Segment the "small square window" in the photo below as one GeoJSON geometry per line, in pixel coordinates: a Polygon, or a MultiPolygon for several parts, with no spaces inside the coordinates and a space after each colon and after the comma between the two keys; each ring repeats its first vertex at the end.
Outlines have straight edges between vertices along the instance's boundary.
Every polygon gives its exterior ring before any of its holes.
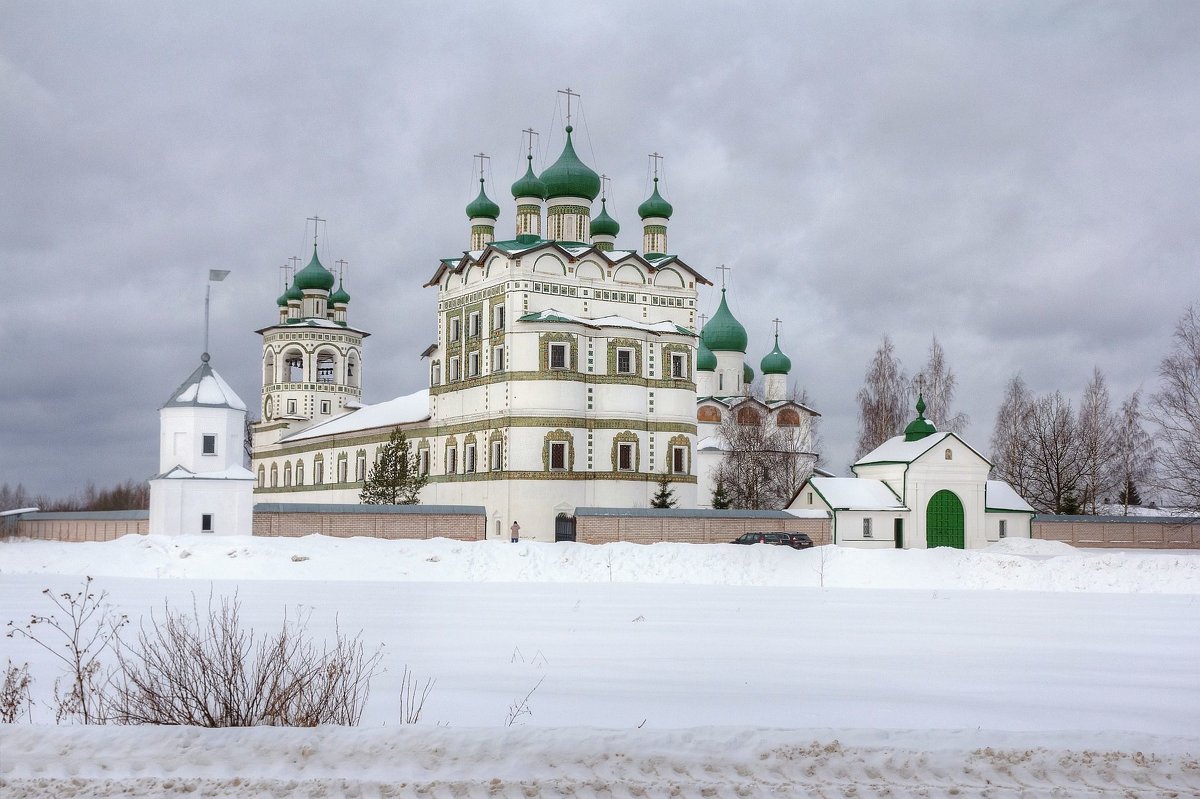
{"type": "Polygon", "coordinates": [[[617,373],[621,374],[630,374],[634,373],[634,350],[627,348],[619,348],[616,352],[617,373]]]}
{"type": "Polygon", "coordinates": [[[297,411],[297,407],[296,400],[290,398],[287,402],[287,413],[290,415],[294,415],[297,411]]]}
{"type": "Polygon", "coordinates": [[[214,532],[214,525],[213,514],[206,513],[201,515],[201,533],[210,533],[214,532]]]}
{"type": "Polygon", "coordinates": [[[216,435],[203,435],[202,440],[202,455],[216,455],[216,435]]]}
{"type": "Polygon", "coordinates": [[[686,358],[682,353],[673,353],[671,356],[671,374],[673,379],[687,379],[686,358]]]}
{"type": "Polygon", "coordinates": [[[634,470],[634,445],[631,443],[618,443],[618,469],[622,471],[630,471],[634,470]]]}
{"type": "Polygon", "coordinates": [[[549,346],[549,368],[554,369],[566,369],[568,360],[568,345],[564,343],[551,343],[549,346]]]}
{"type": "Polygon", "coordinates": [[[550,447],[550,466],[551,470],[558,470],[562,471],[567,469],[567,442],[551,442],[550,447]]]}

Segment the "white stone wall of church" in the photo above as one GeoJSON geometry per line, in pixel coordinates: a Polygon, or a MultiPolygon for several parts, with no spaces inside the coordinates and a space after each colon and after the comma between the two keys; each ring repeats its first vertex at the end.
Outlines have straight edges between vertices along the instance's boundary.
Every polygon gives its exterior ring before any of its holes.
{"type": "Polygon", "coordinates": [[[904,548],[910,548],[908,514],[877,511],[853,511],[841,510],[834,513],[834,540],[839,545],[867,549],[888,549],[895,548],[895,521],[898,517],[904,521],[904,548]],[[866,533],[863,523],[865,519],[871,519],[870,537],[866,533]]]}
{"type": "Polygon", "coordinates": [[[150,481],[150,535],[197,535],[202,533],[202,515],[209,514],[213,516],[212,535],[252,535],[253,483],[247,480],[159,479],[150,481]]]}
{"type": "Polygon", "coordinates": [[[1031,516],[1027,513],[1012,513],[986,512],[985,517],[987,542],[992,543],[1000,540],[999,530],[1001,521],[1007,521],[1006,538],[1031,538],[1031,516]]]}
{"type": "Polygon", "coordinates": [[[221,471],[231,465],[243,464],[244,412],[239,410],[199,406],[165,407],[160,410],[160,448],[159,473],[164,473],[176,466],[182,466],[192,472],[221,471]],[[216,455],[203,455],[202,449],[204,435],[216,435],[216,455]]]}

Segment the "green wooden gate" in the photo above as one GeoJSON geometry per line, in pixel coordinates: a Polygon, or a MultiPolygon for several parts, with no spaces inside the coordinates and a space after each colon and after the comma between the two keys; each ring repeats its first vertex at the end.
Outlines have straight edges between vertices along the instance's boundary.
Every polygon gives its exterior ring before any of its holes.
{"type": "Polygon", "coordinates": [[[950,490],[941,490],[934,494],[927,505],[926,522],[927,544],[929,548],[943,546],[964,549],[964,510],[960,499],[950,490]]]}

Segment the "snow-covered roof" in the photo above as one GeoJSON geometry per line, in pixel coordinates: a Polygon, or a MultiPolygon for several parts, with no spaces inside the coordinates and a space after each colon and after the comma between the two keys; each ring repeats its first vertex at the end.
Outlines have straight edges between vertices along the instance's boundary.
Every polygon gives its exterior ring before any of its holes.
{"type": "Polygon", "coordinates": [[[860,478],[812,477],[808,482],[833,509],[842,510],[897,510],[902,511],[908,509],[884,482],[877,480],[860,478]]]}
{"type": "Polygon", "coordinates": [[[541,311],[533,312],[521,316],[518,321],[526,321],[561,322],[578,324],[593,328],[607,327],[633,329],[656,333],[665,333],[689,335],[694,336],[695,334],[669,321],[661,321],[653,323],[640,322],[617,315],[612,315],[594,318],[582,317],[552,309],[546,309],[541,311]]]}
{"type": "Polygon", "coordinates": [[[879,463],[911,463],[950,437],[960,442],[986,462],[990,462],[955,434],[950,432],[938,432],[913,441],[906,441],[904,434],[889,439],[875,449],[865,455],[853,464],[855,466],[879,463]]]}
{"type": "Polygon", "coordinates": [[[696,446],[697,451],[712,450],[723,451],[725,448],[723,441],[719,436],[714,435],[712,436],[706,436],[697,440],[696,446]]]}
{"type": "Polygon", "coordinates": [[[256,480],[255,476],[247,469],[240,465],[232,465],[223,470],[204,472],[193,472],[182,466],[177,466],[170,470],[150,479],[196,479],[219,480],[256,480]]]}
{"type": "Polygon", "coordinates": [[[401,396],[385,402],[360,407],[340,416],[312,426],[286,437],[282,441],[289,442],[325,436],[345,434],[376,428],[389,427],[423,421],[430,418],[428,389],[424,389],[412,394],[401,396]]]}
{"type": "Polygon", "coordinates": [[[1027,512],[1032,513],[1036,510],[1025,501],[1008,483],[998,480],[987,480],[986,485],[985,507],[989,510],[1005,510],[1027,512]]]}
{"type": "Polygon", "coordinates": [[[198,368],[172,393],[171,398],[161,407],[223,407],[243,411],[247,410],[245,404],[217,372],[210,367],[208,354],[204,353],[201,358],[202,362],[198,368]]]}

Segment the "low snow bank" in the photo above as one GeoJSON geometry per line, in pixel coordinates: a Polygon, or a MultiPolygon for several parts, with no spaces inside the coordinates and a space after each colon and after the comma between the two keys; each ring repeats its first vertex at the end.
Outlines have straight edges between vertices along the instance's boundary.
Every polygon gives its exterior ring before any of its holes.
{"type": "Polygon", "coordinates": [[[1200,552],[1080,550],[1059,542],[1010,539],[983,550],[861,550],[829,546],[800,551],[774,546],[664,544],[642,545],[619,543],[606,545],[481,542],[460,542],[443,539],[422,540],[340,539],[314,535],[301,538],[222,537],[200,536],[168,537],[129,535],[114,541],[75,543],[17,540],[0,543],[0,574],[50,574],[148,578],[270,580],[469,582],[607,582],[849,588],[1007,590],[1200,594],[1200,552]]]}
{"type": "Polygon", "coordinates": [[[159,796],[190,794],[214,797],[351,795],[491,797],[706,796],[797,795],[892,796],[1161,796],[1200,790],[1195,739],[1109,733],[1035,735],[979,731],[690,729],[677,731],[571,729],[319,728],[315,729],[71,728],[0,726],[0,786],[11,799],[47,796],[159,796]]]}

